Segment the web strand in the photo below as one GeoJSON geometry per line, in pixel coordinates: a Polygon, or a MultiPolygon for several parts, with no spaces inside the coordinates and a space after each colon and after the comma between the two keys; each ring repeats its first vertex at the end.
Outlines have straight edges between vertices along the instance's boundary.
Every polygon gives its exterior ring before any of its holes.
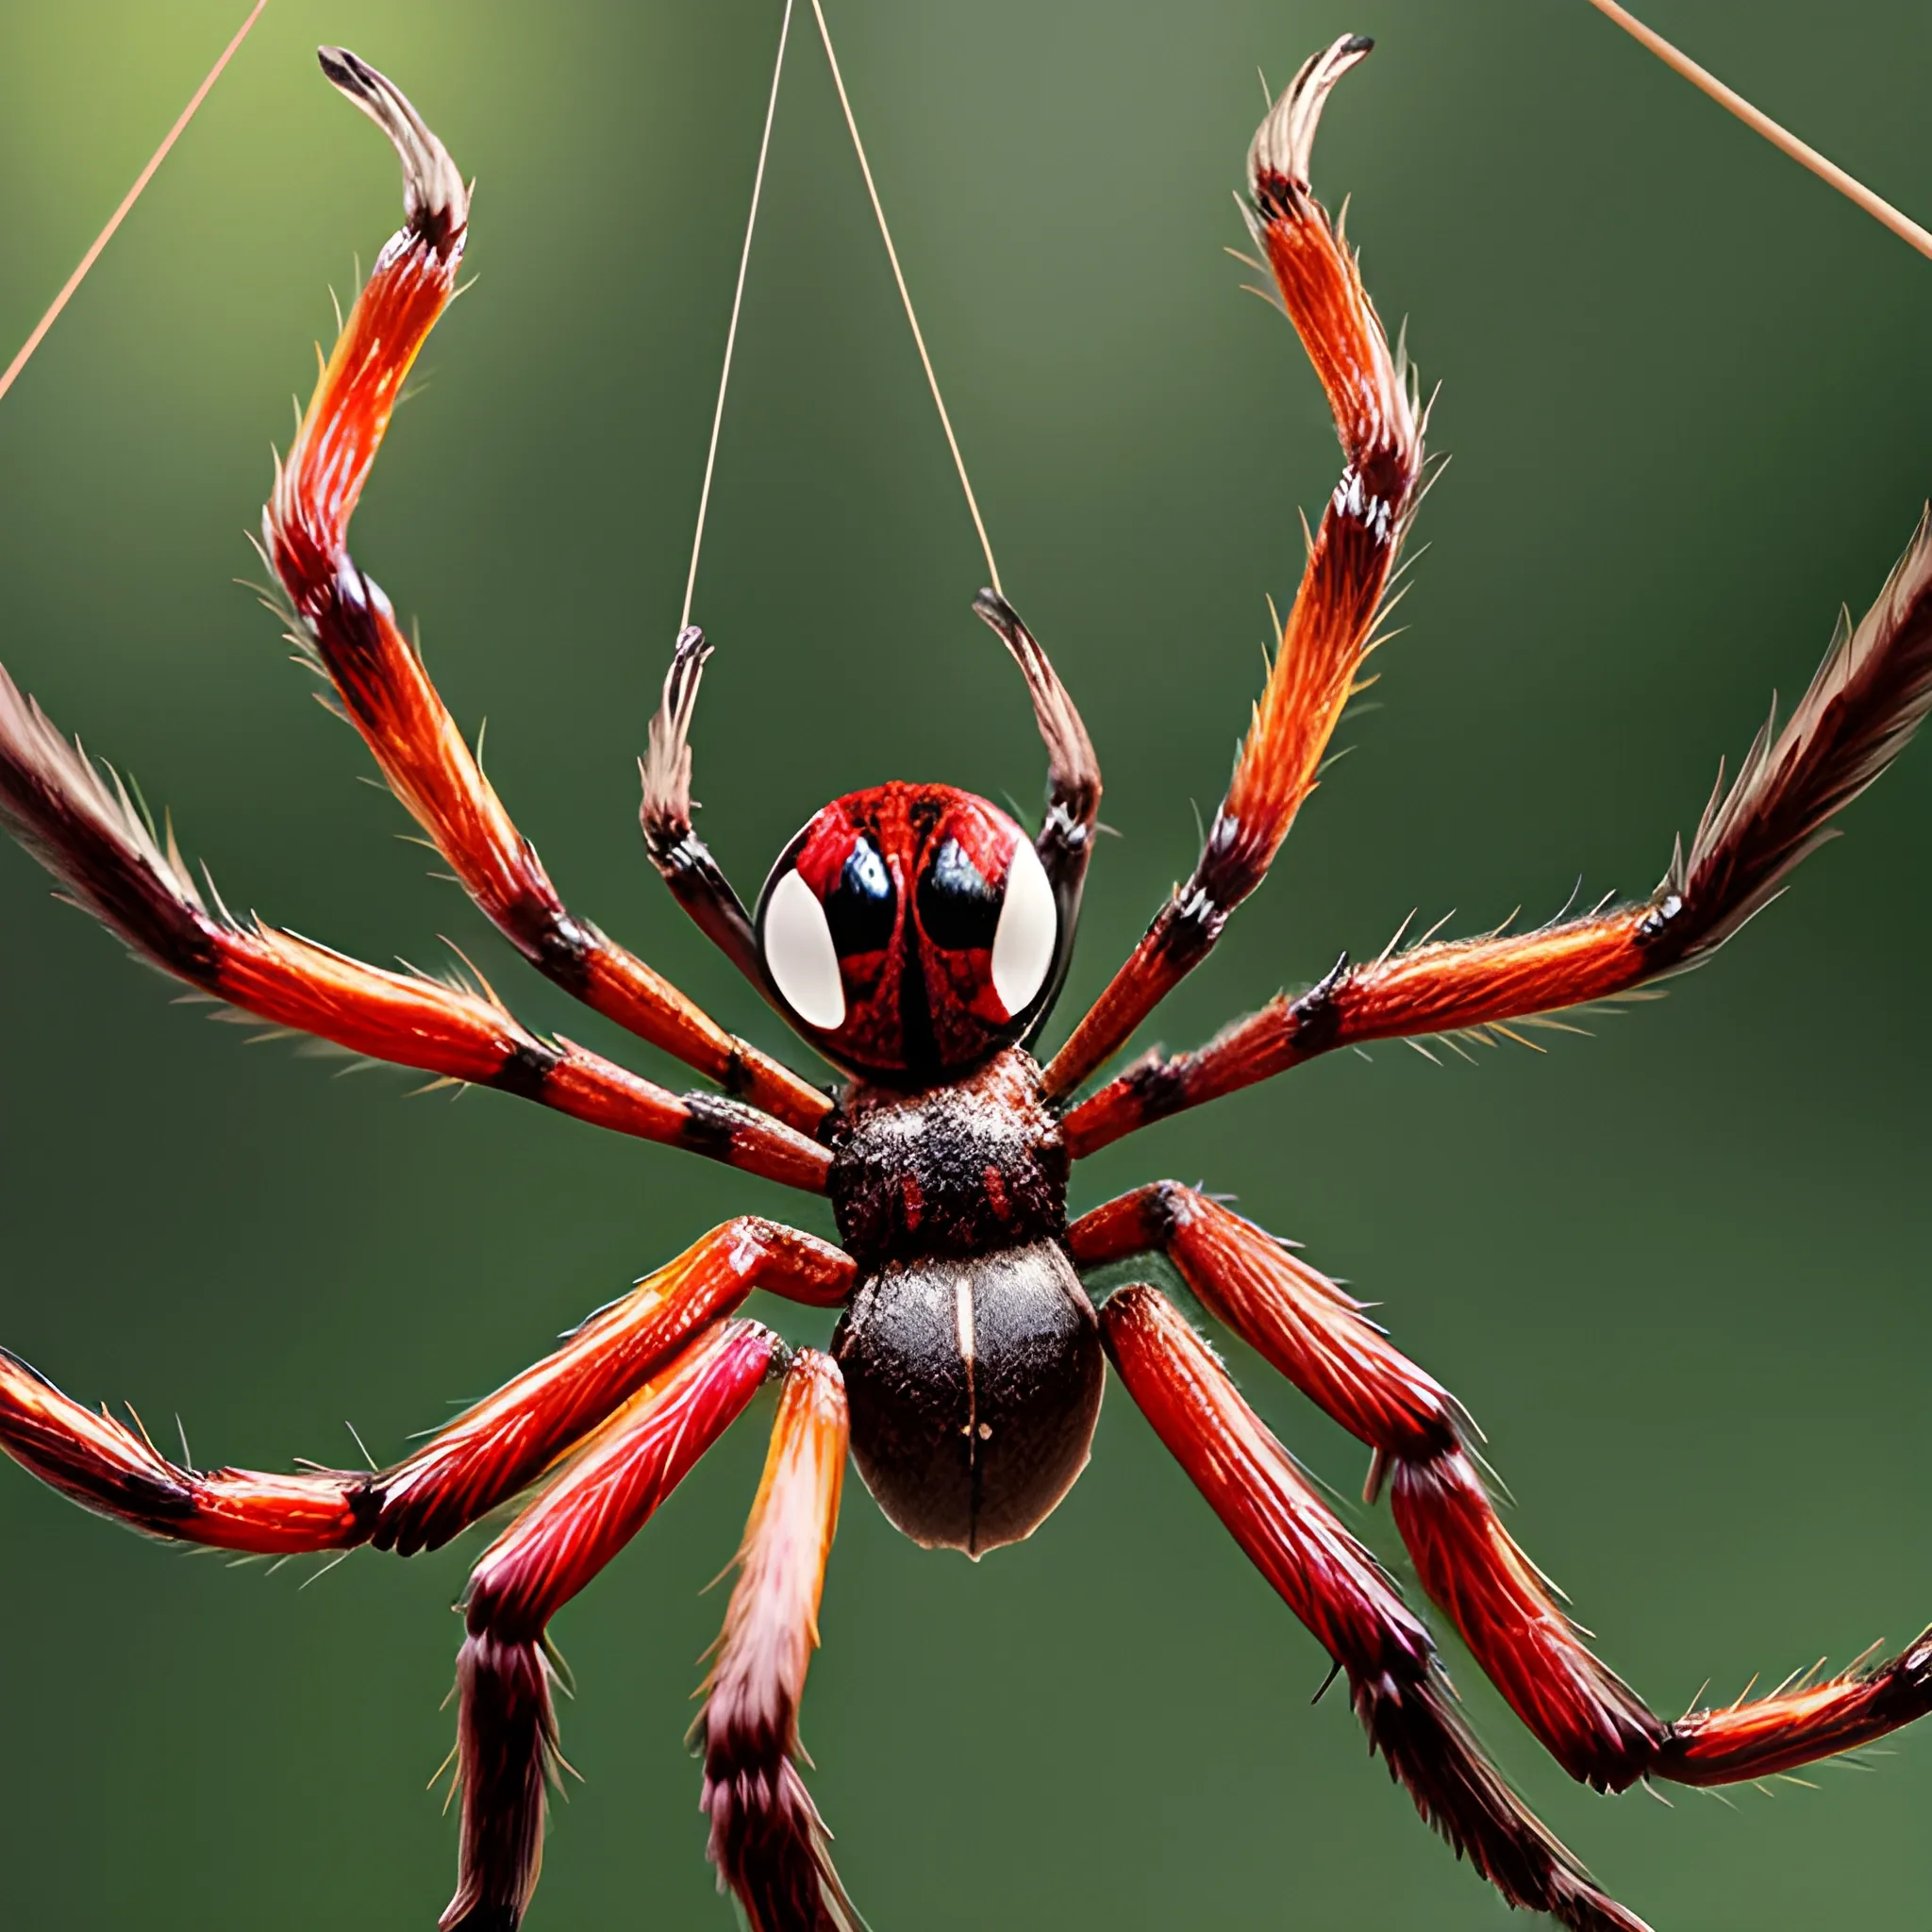
{"type": "Polygon", "coordinates": [[[4,397],[95,263],[259,18],[269,0],[258,0],[108,220],[9,364],[0,375],[0,397],[4,397]]]}
{"type": "Polygon", "coordinates": [[[1932,234],[1844,170],[1779,125],[1613,0],[1591,0],[1591,4],[1674,71],[1788,156],[1841,193],[1924,256],[1932,258],[1932,234]]]}
{"type": "Polygon", "coordinates": [[[810,1],[843,114],[909,325],[985,559],[993,591],[1005,594],[990,541],[910,296],[845,88],[821,0],[810,1]]]}
{"type": "Polygon", "coordinates": [[[786,0],[731,310],[704,474],[679,628],[681,632],[690,625],[696,581],[741,308],[792,15],[793,0],[786,0]]]}

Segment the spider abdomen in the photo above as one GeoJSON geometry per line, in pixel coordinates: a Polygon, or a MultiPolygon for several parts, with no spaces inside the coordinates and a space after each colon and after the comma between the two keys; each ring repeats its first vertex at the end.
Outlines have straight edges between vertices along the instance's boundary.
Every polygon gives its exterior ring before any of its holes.
{"type": "Polygon", "coordinates": [[[930,1257],[891,1264],[862,1280],[832,1341],[850,1402],[853,1455],[874,1499],[896,1526],[925,1547],[957,1547],[974,1557],[1029,1535],[1061,1500],[1087,1462],[1103,1391],[1104,1364],[1095,1315],[1062,1244],[1047,1240],[966,1257],[930,1257]]]}

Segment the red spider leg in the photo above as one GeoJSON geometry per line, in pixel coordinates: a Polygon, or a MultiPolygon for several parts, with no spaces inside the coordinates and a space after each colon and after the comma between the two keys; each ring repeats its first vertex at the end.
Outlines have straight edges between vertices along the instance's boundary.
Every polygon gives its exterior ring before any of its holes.
{"type": "Polygon", "coordinates": [[[1392,1513],[1428,1594],[1447,1611],[1478,1661],[1528,1727],[1572,1775],[1599,1789],[1619,1790],[1646,1774],[1707,1785],[1756,1777],[1856,1747],[1932,1710],[1932,1631],[1891,1661],[1817,1686],[1666,1724],[1591,1653],[1533,1565],[1507,1532],[1462,1442],[1468,1421],[1452,1396],[1396,1350],[1361,1312],[1362,1306],[1262,1230],[1192,1190],[1169,1181],[1134,1191],[1079,1220],[1069,1233],[1075,1260],[1088,1267],[1154,1249],[1167,1254],[1204,1305],[1375,1454],[1370,1495],[1392,1464],[1392,1513]]]}
{"type": "Polygon", "coordinates": [[[1374,1558],[1324,1505],[1184,1319],[1158,1291],[1139,1284],[1115,1292],[1099,1310],[1103,1338],[1110,1358],[1148,1421],[1262,1574],[1347,1674],[1353,1706],[1370,1739],[1429,1824],[1515,1907],[1548,1912],[1577,1932],[1645,1932],[1641,1923],[1596,1888],[1581,1866],[1508,1789],[1460,1718],[1428,1636],[1374,1558]]]}
{"type": "Polygon", "coordinates": [[[1307,61],[1263,123],[1250,150],[1251,223],[1282,300],[1328,396],[1347,462],[1313,539],[1270,677],[1194,872],[1158,914],[1140,944],[1045,1071],[1049,1097],[1067,1095],[1126,1041],[1141,1020],[1210,951],[1231,911],[1259,885],[1317,777],[1326,745],[1360,675],[1423,476],[1422,426],[1407,384],[1359,277],[1357,259],[1308,186],[1310,151],[1326,94],[1373,43],[1345,36],[1307,61]]]}
{"type": "Polygon", "coordinates": [[[1505,1531],[1468,1456],[1457,1451],[1423,1463],[1397,1462],[1391,1495],[1395,1519],[1428,1591],[1449,1612],[1489,1674],[1573,1774],[1604,1784],[1652,1774],[1692,1785],[1714,1786],[1759,1778],[1860,1747],[1932,1711],[1932,1628],[1894,1657],[1798,1689],[1661,1724],[1588,1653],[1534,1567],[1505,1531]],[[1646,1721],[1653,1730],[1627,1738],[1628,1756],[1617,1774],[1609,1739],[1614,1726],[1646,1721]],[[1593,1717],[1599,1736],[1592,1747],[1566,1729],[1593,1717]]]}
{"type": "Polygon", "coordinates": [[[1154,1249],[1167,1254],[1200,1301],[1344,1427],[1377,1452],[1371,1488],[1378,1487],[1385,1459],[1397,1464],[1396,1516],[1428,1593],[1447,1609],[1482,1665],[1530,1728],[1572,1774],[1602,1788],[1622,1789],[1646,1770],[1667,1727],[1592,1656],[1507,1538],[1458,1448],[1464,1422],[1459,1407],[1441,1385],[1400,1355],[1350,1297],[1274,1238],[1191,1189],[1169,1182],[1139,1190],[1083,1217],[1069,1233],[1076,1262],[1086,1268],[1154,1249]],[[1453,1490],[1471,1513],[1457,1519],[1459,1562],[1445,1561],[1442,1538],[1426,1532],[1441,1511],[1414,1506],[1420,1491],[1407,1472],[1452,1470],[1469,1479],[1453,1490]],[[1479,1509],[1485,1535],[1475,1534],[1472,1515],[1479,1509]]]}
{"type": "Polygon", "coordinates": [[[794,1358],[786,1380],[764,1472],[740,1552],[738,1575],[694,1734],[703,1733],[705,1766],[701,1805],[710,1820],[708,1857],[741,1906],[752,1932],[862,1932],[862,1924],[832,1867],[825,1829],[799,1772],[798,1709],[811,1654],[819,1643],[818,1607],[838,1517],[848,1435],[847,1405],[841,1371],[829,1356],[806,1349],[794,1358]]]}
{"type": "Polygon", "coordinates": [[[838,1307],[851,1290],[856,1264],[829,1242],[747,1215],[722,1225],[569,1335],[560,1347],[439,1431],[415,1454],[381,1472],[323,1471],[290,1475],[229,1469],[204,1472],[175,1464],[158,1451],[136,1422],[133,1430],[70,1399],[25,1363],[0,1349],[0,1447],[34,1474],[90,1509],[158,1537],[260,1555],[316,1553],[368,1543],[407,1556],[442,1544],[535,1480],[559,1455],[607,1420],[700,1330],[734,1311],[756,1288],[810,1306],[838,1307]]]}
{"type": "Polygon", "coordinates": [[[591,1317],[556,1351],[441,1429],[415,1455],[373,1480],[380,1507],[372,1541],[405,1556],[441,1544],[538,1475],[558,1454],[610,1413],[698,1329],[736,1309],[755,1288],[817,1307],[841,1305],[858,1274],[852,1258],[825,1241],[758,1217],[741,1216],[711,1231],[681,1256],[638,1284],[633,1292],[591,1317]]]}
{"type": "Polygon", "coordinates": [[[453,161],[407,100],[384,76],[344,50],[321,51],[326,75],[388,134],[402,158],[408,225],[385,246],[333,349],[263,515],[263,548],[292,607],[291,641],[325,673],[396,796],[420,823],[476,904],[533,965],[591,1007],[769,1112],[809,1134],[828,1116],[831,1101],[779,1063],[726,1032],[667,981],[565,907],[531,845],[513,824],[395,620],[387,597],[350,559],[345,533],[409,367],[452,294],[467,232],[468,194],[453,161]]]}
{"type": "Polygon", "coordinates": [[[1337,1047],[1378,1039],[1492,1027],[1624,992],[1657,976],[1701,964],[1781,891],[1793,867],[1837,833],[1831,820],[1883,774],[1932,708],[1932,520],[1924,520],[1874,603],[1855,628],[1845,616],[1805,695],[1780,733],[1773,710],[1727,791],[1721,772],[1686,858],[1680,841],[1663,880],[1648,901],[1525,934],[1391,949],[1370,965],[1338,968],[1298,998],[1280,996],[1196,1052],[1144,1060],[1072,1109],[1065,1122],[1071,1152],[1083,1157],[1146,1124],[1265,1078],[1337,1047]]]}
{"type": "Polygon", "coordinates": [[[164,845],[120,785],[104,778],[0,669],[0,821],[63,883],[74,903],[92,912],[148,961],[207,993],[278,1025],[319,1036],[355,1054],[519,1094],[593,1124],[685,1148],[807,1191],[824,1192],[829,1169],[828,1152],[795,1129],[742,1103],[703,1092],[678,1096],[575,1044],[538,1039],[491,996],[369,966],[279,928],[209,910],[168,832],[164,845]]]}
{"type": "Polygon", "coordinates": [[[1360,1440],[1391,1455],[1422,1458],[1457,1446],[1464,1422],[1460,1407],[1434,1378],[1400,1356],[1380,1330],[1363,1317],[1360,1304],[1300,1258],[1290,1247],[1193,1189],[1164,1180],[1139,1188],[1079,1217],[1069,1230],[1068,1242],[1076,1264],[1084,1270],[1150,1253],[1164,1253],[1210,1311],[1237,1331],[1309,1398],[1360,1440]]]}
{"type": "Polygon", "coordinates": [[[1896,1657],[1868,1669],[1857,1667],[1822,1683],[1807,1684],[1774,1696],[1690,1714],[1674,1725],[1656,1767],[1658,1774],[1683,1784],[1708,1787],[1773,1775],[1868,1743],[1932,1710],[1932,1628],[1896,1657]]]}
{"type": "Polygon", "coordinates": [[[576,1455],[562,1474],[486,1552],[474,1570],[465,1600],[466,1631],[458,1664],[459,1709],[457,1772],[462,1805],[458,1886],[440,1923],[444,1932],[515,1932],[535,1888],[541,1860],[546,1779],[559,1763],[546,1630],[549,1620],[617,1554],[743,1408],[785,1353],[781,1341],[754,1323],[728,1323],[706,1332],[605,1424],[576,1455]]]}
{"type": "Polygon", "coordinates": [[[0,1350],[0,1448],[45,1483],[87,1508],[158,1537],[258,1555],[293,1555],[352,1548],[369,1540],[375,1524],[366,1472],[325,1472],[282,1474],[226,1469],[203,1472],[175,1464],[158,1452],[137,1423],[132,1429],[73,1400],[11,1353],[0,1350]]]}

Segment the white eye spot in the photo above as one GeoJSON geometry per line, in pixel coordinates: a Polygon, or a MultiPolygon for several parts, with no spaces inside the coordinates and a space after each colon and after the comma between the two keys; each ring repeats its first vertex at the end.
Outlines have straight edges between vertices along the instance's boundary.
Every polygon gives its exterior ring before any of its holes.
{"type": "Polygon", "coordinates": [[[846,1012],[841,973],[824,908],[805,880],[793,869],[783,875],[773,890],[765,910],[762,936],[764,961],[779,992],[797,1016],[814,1028],[833,1032],[842,1024],[846,1012]]]}
{"type": "Polygon", "coordinates": [[[1005,894],[991,953],[991,970],[994,991],[1011,1017],[1020,1014],[1039,994],[1052,967],[1058,934],[1058,911],[1052,888],[1033,847],[1023,840],[1016,843],[1009,864],[1005,894]]]}

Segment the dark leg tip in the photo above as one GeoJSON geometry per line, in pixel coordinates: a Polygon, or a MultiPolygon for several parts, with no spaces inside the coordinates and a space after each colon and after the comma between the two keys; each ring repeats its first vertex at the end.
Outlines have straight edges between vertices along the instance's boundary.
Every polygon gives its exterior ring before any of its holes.
{"type": "Polygon", "coordinates": [[[325,45],[317,48],[318,61],[325,77],[340,89],[359,94],[367,94],[370,91],[371,71],[360,58],[344,47],[325,45]]]}

